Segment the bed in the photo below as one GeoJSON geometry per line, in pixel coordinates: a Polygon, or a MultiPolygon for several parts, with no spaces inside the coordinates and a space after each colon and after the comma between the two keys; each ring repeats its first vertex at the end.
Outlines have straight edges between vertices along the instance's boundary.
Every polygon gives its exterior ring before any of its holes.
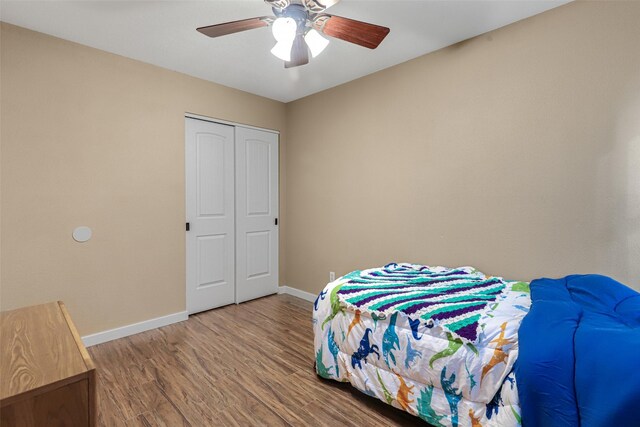
{"type": "Polygon", "coordinates": [[[314,302],[313,319],[316,374],[324,378],[349,383],[364,393],[412,414],[435,426],[516,426],[521,424],[521,413],[515,376],[513,370],[518,354],[518,330],[531,305],[529,284],[488,276],[471,267],[451,268],[392,263],[383,267],[353,272],[328,284],[314,302]]]}
{"type": "Polygon", "coordinates": [[[486,275],[471,267],[448,268],[394,263],[378,268],[353,272],[327,285],[314,302],[313,320],[316,373],[323,378],[349,383],[361,391],[420,418],[434,426],[516,426],[520,425],[565,427],[639,426],[640,380],[640,293],[608,277],[594,274],[568,276],[558,279],[541,278],[529,282],[516,282],[486,275]]]}

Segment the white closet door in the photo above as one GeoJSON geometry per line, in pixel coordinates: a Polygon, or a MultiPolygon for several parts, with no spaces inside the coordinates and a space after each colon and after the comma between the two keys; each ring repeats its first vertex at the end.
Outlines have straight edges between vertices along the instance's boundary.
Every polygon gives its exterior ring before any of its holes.
{"type": "Polygon", "coordinates": [[[235,261],[234,150],[234,127],[225,125],[187,118],[185,123],[186,159],[186,215],[189,226],[186,242],[187,309],[190,314],[233,303],[235,299],[235,261]]]}
{"type": "Polygon", "coordinates": [[[275,293],[278,289],[278,227],[276,223],[278,216],[278,135],[270,132],[237,127],[236,132],[236,303],[275,293]]]}

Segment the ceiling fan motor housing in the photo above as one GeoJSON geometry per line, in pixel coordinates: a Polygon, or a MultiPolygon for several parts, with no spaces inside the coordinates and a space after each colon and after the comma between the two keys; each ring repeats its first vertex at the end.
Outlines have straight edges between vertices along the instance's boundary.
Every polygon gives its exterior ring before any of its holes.
{"type": "Polygon", "coordinates": [[[295,4],[291,4],[284,9],[280,10],[274,7],[273,10],[274,14],[278,17],[285,17],[294,19],[296,21],[298,34],[304,33],[309,19],[309,13],[303,5],[294,3],[295,4]]]}

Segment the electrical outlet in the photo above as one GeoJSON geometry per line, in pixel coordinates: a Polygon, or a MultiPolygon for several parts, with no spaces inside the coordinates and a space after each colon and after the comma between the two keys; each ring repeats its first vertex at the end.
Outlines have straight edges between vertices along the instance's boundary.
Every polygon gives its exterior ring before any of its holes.
{"type": "Polygon", "coordinates": [[[335,272],[330,272],[329,275],[329,281],[331,282],[335,281],[335,272]]]}

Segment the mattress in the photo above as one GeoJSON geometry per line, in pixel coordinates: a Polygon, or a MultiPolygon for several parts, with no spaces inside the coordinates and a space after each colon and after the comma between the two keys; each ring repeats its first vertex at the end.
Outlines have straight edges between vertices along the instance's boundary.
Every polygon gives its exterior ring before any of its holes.
{"type": "Polygon", "coordinates": [[[315,301],[313,315],[314,341],[317,374],[322,377],[350,384],[364,393],[412,414],[435,426],[520,426],[520,411],[516,380],[512,370],[518,355],[518,329],[531,304],[528,283],[508,281],[501,278],[488,276],[471,267],[451,268],[392,263],[384,267],[352,272],[327,285],[315,301]]]}

